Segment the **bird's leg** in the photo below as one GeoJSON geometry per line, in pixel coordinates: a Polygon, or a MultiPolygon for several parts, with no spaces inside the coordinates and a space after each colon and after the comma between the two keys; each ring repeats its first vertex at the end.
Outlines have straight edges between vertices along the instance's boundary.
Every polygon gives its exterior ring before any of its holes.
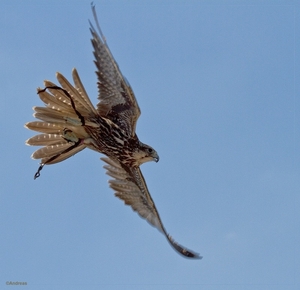
{"type": "Polygon", "coordinates": [[[63,133],[63,137],[62,135],[63,139],[64,139],[69,143],[73,143],[75,144],[80,140],[72,130],[65,128],[64,127],[63,133]]]}

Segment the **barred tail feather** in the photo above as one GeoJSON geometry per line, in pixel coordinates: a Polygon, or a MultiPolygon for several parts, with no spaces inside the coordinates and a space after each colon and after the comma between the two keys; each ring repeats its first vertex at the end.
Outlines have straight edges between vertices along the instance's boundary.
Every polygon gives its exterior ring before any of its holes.
{"type": "Polygon", "coordinates": [[[58,72],[56,74],[57,79],[61,85],[71,96],[76,106],[76,108],[83,116],[94,115],[94,110],[90,100],[86,94],[84,89],[79,78],[78,74],[74,73],[73,78],[75,76],[76,83],[80,86],[79,90],[75,88],[70,83],[63,75],[58,72]]]}
{"type": "Polygon", "coordinates": [[[26,141],[26,145],[41,146],[45,146],[35,151],[31,157],[34,159],[41,159],[41,164],[34,178],[38,178],[44,165],[53,164],[60,162],[72,156],[87,147],[83,140],[90,137],[86,131],[84,126],[98,127],[99,125],[93,121],[93,117],[98,114],[91,102],[83,86],[76,70],[77,69],[73,69],[72,73],[75,86],[71,85],[67,79],[58,72],[56,75],[61,87],[47,80],[44,83],[46,88],[42,89],[38,88],[38,95],[47,107],[34,107],[34,117],[41,120],[26,123],[25,127],[32,130],[43,133],[32,137],[26,141]]]}
{"type": "Polygon", "coordinates": [[[32,146],[45,146],[58,144],[62,142],[62,136],[59,134],[39,134],[30,138],[26,141],[26,144],[32,146]]]}
{"type": "MultiPolygon", "coordinates": [[[[72,108],[71,101],[69,97],[61,90],[57,89],[58,88],[57,85],[47,80],[44,81],[45,88],[51,93],[50,96],[56,99],[61,105],[66,104],[71,110],[72,108]]],[[[38,93],[40,97],[45,91],[45,89],[42,89],[38,88],[38,93]]]]}
{"type": "Polygon", "coordinates": [[[78,117],[74,112],[68,112],[70,113],[57,111],[54,109],[46,107],[47,108],[41,107],[34,107],[34,112],[35,110],[34,117],[41,120],[42,120],[46,122],[59,123],[66,124],[68,119],[73,121],[72,125],[73,124],[77,124],[81,126],[82,125],[81,121],[78,117]]]}
{"type": "Polygon", "coordinates": [[[61,124],[45,122],[37,121],[33,121],[25,124],[25,128],[39,132],[51,134],[59,134],[64,128],[65,127],[61,124]]]}
{"type": "MultiPolygon", "coordinates": [[[[45,103],[47,107],[57,111],[68,113],[73,113],[74,115],[74,111],[71,105],[70,100],[65,97],[60,91],[52,89],[48,90],[52,93],[50,94],[46,91],[45,91],[40,88],[38,88],[38,93],[41,100],[45,103]]],[[[44,83],[49,87],[50,85],[48,81],[44,83]]],[[[51,83],[51,86],[55,86],[55,85],[51,83]]]]}
{"type": "MultiPolygon", "coordinates": [[[[63,161],[69,158],[86,148],[87,147],[83,144],[76,146],[78,147],[71,146],[73,145],[67,144],[70,146],[62,146],[60,151],[55,155],[51,157],[47,158],[43,158],[41,159],[41,163],[47,165],[55,164],[63,161]],[[50,160],[50,159],[55,156],[56,157],[52,160],[50,160]],[[74,148],[71,148],[72,147],[74,148]],[[71,150],[68,150],[69,149],[71,150]]],[[[46,148],[48,147],[43,147],[46,148]]]]}
{"type": "Polygon", "coordinates": [[[62,137],[56,139],[49,137],[49,141],[46,140],[36,141],[39,138],[36,138],[44,135],[37,135],[27,140],[27,145],[45,145],[45,146],[35,151],[31,156],[32,159],[41,159],[41,164],[53,164],[58,163],[72,156],[86,148],[86,145],[82,144],[75,146],[75,144],[69,143],[61,138],[62,137]],[[54,157],[56,158],[50,161],[48,161],[54,157]]]}
{"type": "Polygon", "coordinates": [[[74,68],[73,67],[72,74],[73,79],[75,86],[75,87],[81,96],[83,101],[85,101],[87,108],[89,108],[93,113],[93,114],[97,115],[98,114],[97,110],[96,110],[87,94],[85,89],[83,85],[76,69],[74,68]]]}
{"type": "Polygon", "coordinates": [[[33,153],[31,157],[34,159],[38,159],[49,158],[58,154],[59,154],[72,145],[67,142],[68,141],[61,140],[60,142],[54,145],[48,145],[37,150],[33,153]]]}

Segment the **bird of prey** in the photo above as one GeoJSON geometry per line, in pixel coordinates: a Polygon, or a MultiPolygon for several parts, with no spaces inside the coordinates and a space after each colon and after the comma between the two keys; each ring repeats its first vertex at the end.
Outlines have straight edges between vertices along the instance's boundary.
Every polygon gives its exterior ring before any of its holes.
{"type": "Polygon", "coordinates": [[[24,127],[41,133],[27,140],[26,145],[43,146],[32,154],[32,159],[41,159],[40,165],[33,179],[40,177],[40,172],[44,166],[60,162],[72,156],[85,148],[89,148],[105,155],[102,159],[105,163],[106,173],[112,178],[109,182],[111,188],[115,191],[115,195],[122,200],[142,217],[164,234],[173,248],[182,255],[189,258],[201,258],[200,255],[182,246],[173,240],[171,236],[166,232],[140,169],[140,165],[148,161],[158,162],[159,156],[153,148],[141,142],[136,135],[136,124],[141,112],[132,89],[128,82],[121,72],[115,60],[110,51],[99,26],[94,6],[92,6],[93,14],[98,32],[90,22],[91,40],[94,51],[95,62],[97,69],[98,100],[97,109],[93,106],[88,96],[76,70],[72,71],[74,86],[60,73],[55,74],[60,86],[46,80],[44,89],[38,88],[37,92],[46,107],[33,107],[35,112],[33,116],[42,121],[34,121],[26,123],[24,127]]]}

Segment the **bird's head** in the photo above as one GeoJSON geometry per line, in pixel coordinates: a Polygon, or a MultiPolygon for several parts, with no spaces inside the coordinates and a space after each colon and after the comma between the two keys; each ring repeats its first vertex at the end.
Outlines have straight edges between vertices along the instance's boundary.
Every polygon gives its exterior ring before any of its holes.
{"type": "Polygon", "coordinates": [[[136,163],[138,166],[144,163],[149,161],[153,161],[157,162],[159,161],[159,157],[157,153],[152,147],[147,145],[140,142],[138,143],[140,143],[138,148],[134,154],[133,154],[136,161],[136,163]]]}

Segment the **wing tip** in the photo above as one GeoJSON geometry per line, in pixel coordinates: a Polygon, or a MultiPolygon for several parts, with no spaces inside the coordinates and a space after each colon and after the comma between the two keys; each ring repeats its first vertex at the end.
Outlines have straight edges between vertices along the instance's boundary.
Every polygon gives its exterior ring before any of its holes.
{"type": "Polygon", "coordinates": [[[175,242],[173,238],[169,235],[167,235],[167,238],[172,247],[180,254],[184,257],[190,259],[198,259],[198,260],[203,258],[203,256],[200,256],[200,254],[186,248],[180,245],[179,243],[175,242]]]}

